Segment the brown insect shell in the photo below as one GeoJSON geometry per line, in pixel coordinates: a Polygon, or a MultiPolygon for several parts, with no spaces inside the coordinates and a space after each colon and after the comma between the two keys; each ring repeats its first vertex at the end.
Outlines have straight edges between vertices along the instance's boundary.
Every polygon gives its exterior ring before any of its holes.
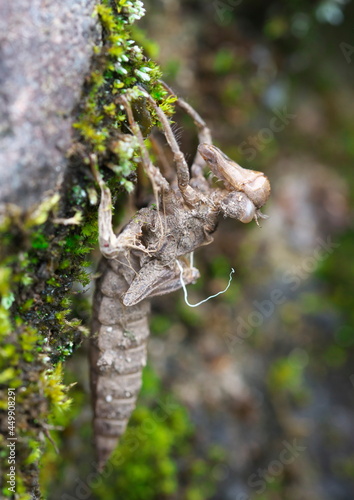
{"type": "Polygon", "coordinates": [[[256,208],[252,201],[249,199],[245,193],[238,191],[239,192],[233,191],[223,198],[223,199],[220,203],[220,208],[224,216],[227,217],[234,218],[244,223],[249,223],[255,218],[256,214],[256,208]]]}
{"type": "Polygon", "coordinates": [[[244,169],[235,163],[233,164],[236,165],[245,172],[247,172],[249,176],[249,179],[244,181],[243,186],[241,189],[255,205],[258,208],[262,207],[266,202],[270,195],[270,184],[268,178],[261,172],[253,171],[244,169]]]}
{"type": "Polygon", "coordinates": [[[229,159],[223,152],[214,145],[202,144],[198,146],[198,151],[210,167],[215,176],[225,182],[225,187],[244,192],[258,209],[265,204],[269,197],[270,193],[270,184],[268,179],[263,173],[243,168],[235,162],[229,159]]]}

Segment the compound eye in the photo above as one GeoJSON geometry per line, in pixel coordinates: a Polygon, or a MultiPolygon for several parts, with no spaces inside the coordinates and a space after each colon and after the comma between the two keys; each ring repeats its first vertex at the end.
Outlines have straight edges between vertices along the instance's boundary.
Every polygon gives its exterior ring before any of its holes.
{"type": "Polygon", "coordinates": [[[252,202],[244,193],[240,192],[232,192],[223,199],[220,205],[221,210],[225,216],[237,219],[241,222],[246,223],[251,222],[255,217],[256,211],[256,207],[252,202]]]}
{"type": "Polygon", "coordinates": [[[256,211],[256,208],[252,202],[248,199],[247,200],[247,201],[242,208],[242,213],[240,217],[239,218],[240,221],[244,223],[248,223],[252,221],[254,219],[256,211]]]}

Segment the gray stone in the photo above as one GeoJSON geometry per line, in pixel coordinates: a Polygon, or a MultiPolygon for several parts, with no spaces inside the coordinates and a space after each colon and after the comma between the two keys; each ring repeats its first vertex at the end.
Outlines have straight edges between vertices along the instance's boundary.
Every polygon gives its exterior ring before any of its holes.
{"type": "Polygon", "coordinates": [[[18,0],[14,2],[7,0],[0,0],[0,203],[11,202],[25,208],[42,200],[47,192],[58,188],[63,177],[67,163],[66,154],[72,139],[73,110],[79,101],[84,80],[89,71],[93,44],[97,42],[98,33],[97,18],[92,16],[96,0],[18,0]]]}

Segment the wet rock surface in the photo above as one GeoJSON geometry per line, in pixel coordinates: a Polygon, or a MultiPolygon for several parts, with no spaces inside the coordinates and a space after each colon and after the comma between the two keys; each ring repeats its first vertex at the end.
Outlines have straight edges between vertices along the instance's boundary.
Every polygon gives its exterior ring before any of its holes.
{"type": "Polygon", "coordinates": [[[41,200],[46,192],[57,188],[61,181],[66,165],[66,154],[71,142],[72,111],[79,100],[84,80],[89,70],[93,44],[97,36],[96,19],[92,16],[95,0],[62,1],[20,0],[16,3],[1,0],[0,6],[0,203],[10,202],[26,208],[41,200]]]}

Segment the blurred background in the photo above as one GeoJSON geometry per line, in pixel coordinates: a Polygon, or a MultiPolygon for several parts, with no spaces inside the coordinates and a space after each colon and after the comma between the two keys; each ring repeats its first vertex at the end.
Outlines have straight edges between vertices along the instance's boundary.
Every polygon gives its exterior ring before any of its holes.
{"type": "MultiPolygon", "coordinates": [[[[142,500],[172,499],[203,500],[350,500],[354,499],[354,339],[353,274],[354,238],[352,216],[354,177],[354,113],[353,80],[354,73],[353,2],[344,0],[303,1],[219,0],[145,0],[146,13],[133,34],[144,45],[146,53],[161,64],[165,80],[203,116],[211,128],[215,144],[244,167],[265,172],[271,180],[272,195],[263,210],[270,218],[257,227],[255,223],[243,225],[233,220],[221,220],[213,244],[202,249],[194,256],[202,277],[189,291],[190,302],[196,302],[226,287],[231,266],[236,270],[229,292],[192,310],[184,304],[182,291],[153,300],[148,364],[144,374],[144,387],[136,411],[121,445],[121,465],[100,478],[94,471],[91,437],[91,417],[85,344],[77,351],[67,366],[67,382],[78,382],[72,389],[72,414],[57,417],[62,427],[59,456],[49,443],[41,477],[50,499],[75,498],[142,500]]],[[[190,162],[199,143],[191,120],[177,112],[175,131],[190,162]]],[[[89,321],[89,292],[78,297],[76,314],[89,321]]]]}

